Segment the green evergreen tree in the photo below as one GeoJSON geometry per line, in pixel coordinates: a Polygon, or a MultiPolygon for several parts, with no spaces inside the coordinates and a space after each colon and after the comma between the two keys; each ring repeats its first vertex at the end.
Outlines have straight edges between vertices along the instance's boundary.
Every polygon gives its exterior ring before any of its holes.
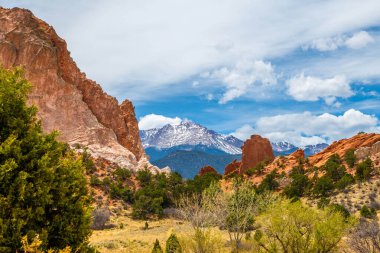
{"type": "Polygon", "coordinates": [[[350,168],[353,168],[356,162],[357,158],[355,154],[355,150],[353,149],[349,149],[345,152],[344,157],[344,158],[347,164],[350,168]]]}
{"type": "Polygon", "coordinates": [[[153,247],[152,252],[153,253],[163,253],[163,251],[161,247],[158,239],[156,239],[156,240],[153,247]]]}
{"type": "Polygon", "coordinates": [[[0,67],[0,252],[16,252],[21,250],[21,238],[26,235],[30,238],[34,238],[38,234],[42,242],[42,248],[63,248],[69,245],[75,251],[80,249],[81,245],[85,245],[90,233],[90,200],[84,175],[85,169],[82,163],[82,157],[78,158],[66,145],[56,140],[57,133],[43,134],[41,125],[36,116],[37,109],[26,105],[27,93],[31,86],[23,77],[23,72],[19,69],[6,70],[0,67]]]}
{"type": "Polygon", "coordinates": [[[167,239],[166,244],[166,253],[182,253],[182,248],[178,240],[178,239],[175,234],[171,234],[169,238],[167,239]]]}
{"type": "Polygon", "coordinates": [[[356,176],[358,180],[367,180],[370,178],[373,171],[374,170],[372,160],[369,158],[366,159],[357,165],[356,172],[356,176]]]}

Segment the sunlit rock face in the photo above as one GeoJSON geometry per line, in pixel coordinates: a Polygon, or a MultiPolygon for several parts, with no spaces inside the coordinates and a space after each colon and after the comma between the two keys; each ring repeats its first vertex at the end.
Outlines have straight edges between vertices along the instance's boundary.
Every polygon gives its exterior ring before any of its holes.
{"type": "Polygon", "coordinates": [[[49,132],[57,129],[60,133],[59,139],[72,145],[77,144],[85,146],[94,157],[102,157],[118,164],[123,167],[127,167],[134,170],[147,167],[156,170],[157,168],[149,164],[141,142],[133,105],[130,101],[126,100],[119,105],[118,101],[113,97],[105,93],[97,83],[87,78],[85,74],[80,71],[71,57],[64,40],[59,37],[53,28],[43,21],[37,18],[28,10],[16,8],[6,9],[0,7],[0,64],[7,68],[21,66],[25,71],[25,77],[34,85],[28,99],[28,103],[39,107],[38,116],[41,120],[44,131],[49,132]]]}

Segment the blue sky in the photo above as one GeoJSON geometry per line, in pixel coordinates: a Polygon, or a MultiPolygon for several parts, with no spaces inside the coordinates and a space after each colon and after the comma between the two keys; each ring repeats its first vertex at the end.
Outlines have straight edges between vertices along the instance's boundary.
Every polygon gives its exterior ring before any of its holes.
{"type": "Polygon", "coordinates": [[[74,59],[87,76],[100,84],[104,90],[121,101],[127,98],[134,102],[141,128],[158,127],[166,123],[175,123],[182,119],[190,119],[214,130],[244,139],[254,133],[259,133],[275,141],[285,140],[297,145],[306,145],[348,137],[360,131],[379,132],[380,102],[380,2],[376,0],[359,1],[355,0],[307,0],[259,1],[233,0],[183,1],[179,0],[115,1],[88,0],[66,1],[0,1],[0,5],[6,7],[16,6],[30,9],[39,17],[53,25],[59,35],[65,39],[74,59]]]}

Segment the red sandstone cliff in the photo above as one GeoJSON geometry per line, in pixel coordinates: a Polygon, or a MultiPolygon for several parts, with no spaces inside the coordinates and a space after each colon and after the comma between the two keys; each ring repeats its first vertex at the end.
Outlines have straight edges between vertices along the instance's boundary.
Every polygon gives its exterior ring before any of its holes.
{"type": "Polygon", "coordinates": [[[26,77],[34,86],[28,99],[29,103],[37,106],[39,110],[38,116],[42,121],[43,129],[47,131],[60,130],[60,139],[71,144],[80,144],[87,147],[95,157],[102,157],[119,164],[134,169],[143,166],[151,166],[147,162],[139,135],[138,127],[132,103],[126,99],[120,106],[116,99],[106,94],[96,82],[86,78],[85,74],[80,71],[71,57],[64,40],[59,37],[51,26],[34,16],[30,11],[18,8],[6,9],[0,7],[0,64],[6,67],[22,66],[25,70],[26,77]]]}
{"type": "Polygon", "coordinates": [[[249,139],[245,141],[242,147],[242,160],[243,161],[239,162],[235,160],[231,163],[226,166],[224,174],[226,175],[233,172],[237,173],[242,174],[249,169],[253,168],[259,163],[266,160],[271,161],[274,159],[274,156],[271,144],[270,144],[269,140],[258,135],[252,135],[249,139]]]}
{"type": "Polygon", "coordinates": [[[274,159],[274,156],[271,144],[267,138],[262,138],[261,136],[257,135],[252,135],[249,139],[245,141],[242,147],[242,161],[241,168],[242,172],[254,167],[259,163],[265,160],[269,160],[270,161],[274,159]]]}

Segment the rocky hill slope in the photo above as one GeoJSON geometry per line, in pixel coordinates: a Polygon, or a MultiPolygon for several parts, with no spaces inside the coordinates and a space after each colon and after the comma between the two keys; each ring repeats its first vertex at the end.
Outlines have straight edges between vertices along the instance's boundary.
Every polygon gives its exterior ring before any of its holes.
{"type": "Polygon", "coordinates": [[[146,166],[156,169],[148,163],[140,140],[137,122],[135,117],[134,108],[130,100],[126,100],[119,104],[117,100],[105,93],[97,83],[87,78],[85,74],[80,71],[71,57],[65,41],[59,37],[53,28],[43,21],[34,16],[30,11],[18,8],[6,9],[0,7],[0,64],[8,68],[18,66],[24,68],[26,78],[34,85],[28,99],[28,103],[35,105],[39,108],[38,116],[42,121],[43,130],[49,132],[55,130],[60,132],[60,139],[72,145],[79,144],[88,148],[89,152],[95,157],[101,157],[125,167],[135,170],[146,166]]]}

